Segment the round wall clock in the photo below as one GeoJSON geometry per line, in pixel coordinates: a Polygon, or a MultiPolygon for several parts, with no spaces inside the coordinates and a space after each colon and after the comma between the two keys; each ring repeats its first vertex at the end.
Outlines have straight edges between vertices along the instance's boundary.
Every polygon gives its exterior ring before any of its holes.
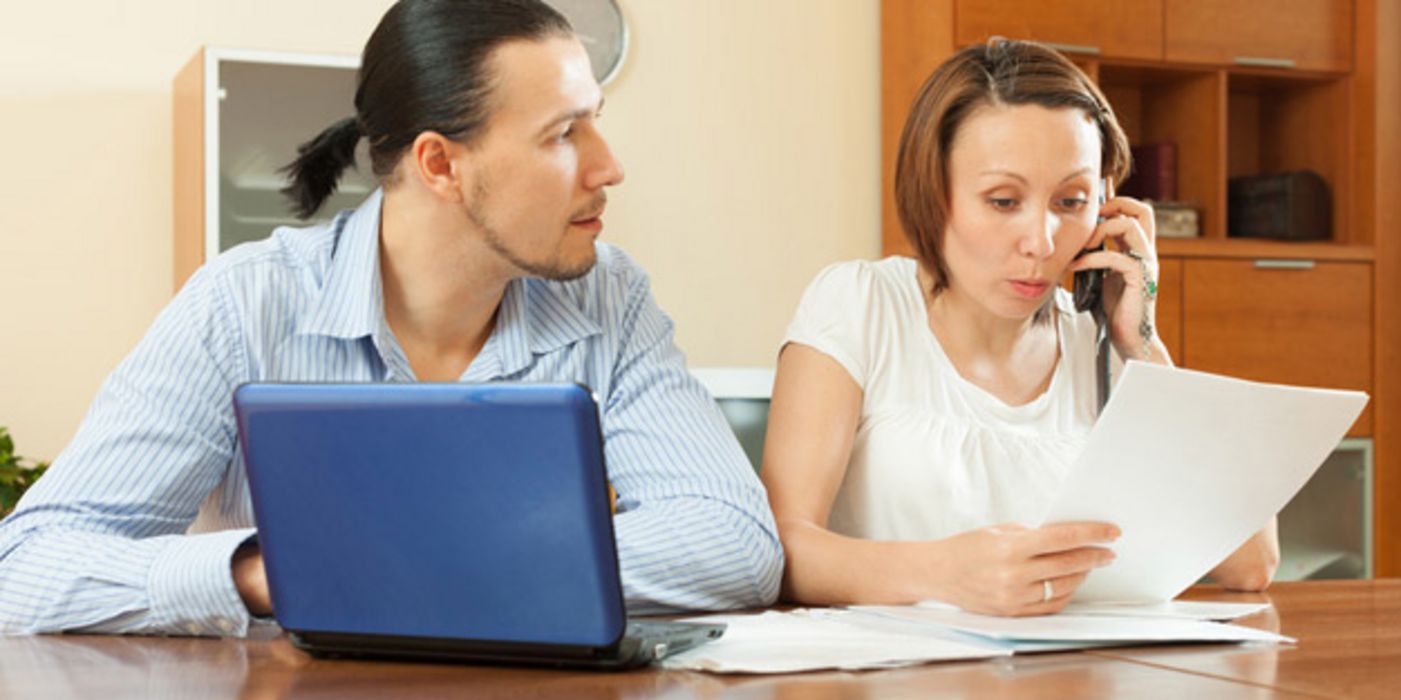
{"type": "Polygon", "coordinates": [[[616,75],[622,64],[628,47],[628,31],[623,15],[615,0],[545,0],[569,20],[590,58],[594,75],[600,84],[606,84],[616,75]]]}

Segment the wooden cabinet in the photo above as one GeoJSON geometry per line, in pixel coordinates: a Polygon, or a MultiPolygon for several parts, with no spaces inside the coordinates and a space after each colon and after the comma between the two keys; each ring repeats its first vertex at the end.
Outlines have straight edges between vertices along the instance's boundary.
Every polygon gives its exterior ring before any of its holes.
{"type": "Polygon", "coordinates": [[[994,2],[983,0],[958,0],[956,7],[956,42],[962,45],[982,42],[995,35],[1021,39],[1032,39],[1055,45],[1067,53],[1143,59],[1161,59],[1163,55],[1163,0],[1123,0],[1107,3],[1102,0],[1021,0],[994,2]]]}
{"type": "Polygon", "coordinates": [[[1352,0],[1168,0],[1164,5],[1164,43],[1166,60],[1222,64],[1257,65],[1326,71],[1348,71],[1353,65],[1353,41],[1354,9],[1352,0]]]}
{"type": "MultiPolygon", "coordinates": [[[[1229,237],[1228,182],[1231,177],[1309,170],[1322,176],[1334,200],[1330,244],[1371,246],[1372,192],[1367,172],[1358,166],[1370,153],[1375,122],[1369,89],[1358,90],[1352,77],[1354,5],[1352,0],[1302,0],[1279,3],[1221,0],[1132,0],[1107,4],[1076,0],[998,2],[887,0],[882,4],[882,121],[885,195],[883,241],[890,251],[908,252],[890,201],[894,157],[906,111],[916,90],[941,59],[959,47],[981,42],[993,35],[1041,40],[1066,46],[1068,56],[1100,85],[1134,146],[1170,143],[1176,150],[1176,199],[1198,211],[1201,232],[1198,240],[1169,242],[1167,250],[1213,256],[1250,257],[1257,242],[1229,237]],[[1276,45],[1297,69],[1235,60],[1269,52],[1276,45]],[[1337,45],[1341,61],[1323,62],[1310,53],[1315,44],[1337,45]],[[1213,42],[1222,49],[1213,55],[1200,48],[1213,42]]],[[[1354,249],[1349,257],[1367,257],[1371,253],[1354,249]]],[[[1298,257],[1316,256],[1314,251],[1300,250],[1298,257]]]]}
{"type": "Polygon", "coordinates": [[[935,68],[954,49],[952,22],[954,11],[953,0],[881,0],[881,149],[883,156],[881,174],[882,247],[889,254],[911,255],[912,250],[900,227],[892,193],[895,155],[906,115],[920,87],[935,68]]]}
{"type": "MultiPolygon", "coordinates": [[[[1183,262],[1182,301],[1183,364],[1194,369],[1259,381],[1372,392],[1372,273],[1371,264],[1284,259],[1238,260],[1193,259],[1183,262]]],[[[1350,435],[1370,435],[1371,414],[1369,409],[1357,421],[1350,435]]]]}

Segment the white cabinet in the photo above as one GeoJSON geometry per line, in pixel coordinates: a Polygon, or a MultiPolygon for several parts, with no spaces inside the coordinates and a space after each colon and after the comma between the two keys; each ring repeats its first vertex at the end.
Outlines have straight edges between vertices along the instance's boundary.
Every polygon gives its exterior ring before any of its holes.
{"type": "MultiPolygon", "coordinates": [[[[291,215],[288,201],[280,192],[287,182],[280,170],[296,157],[298,147],[338,120],[355,115],[353,102],[359,57],[242,50],[208,47],[196,54],[177,75],[173,83],[174,223],[174,285],[176,290],[203,262],[239,243],[264,238],[280,225],[307,225],[291,215]]],[[[341,209],[354,207],[374,186],[363,144],[357,159],[363,170],[347,170],[339,189],[318,214],[323,221],[341,209]]]]}

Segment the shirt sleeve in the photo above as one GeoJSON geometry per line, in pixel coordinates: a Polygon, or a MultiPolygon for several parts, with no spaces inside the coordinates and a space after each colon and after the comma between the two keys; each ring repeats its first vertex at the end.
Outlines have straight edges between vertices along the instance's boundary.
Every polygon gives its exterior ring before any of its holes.
{"type": "Polygon", "coordinates": [[[830,357],[845,369],[859,386],[866,386],[868,363],[862,320],[870,316],[869,305],[872,273],[863,260],[832,264],[820,272],[809,285],[784,336],[784,344],[797,343],[808,346],[830,357]]]}
{"type": "Polygon", "coordinates": [[[202,269],[158,317],[150,331],[102,385],[74,439],[0,527],[0,632],[27,633],[66,631],[207,635],[244,635],[250,619],[232,581],[231,558],[235,549],[252,535],[252,529],[184,535],[207,495],[221,482],[233,459],[236,434],[230,399],[242,361],[236,322],[215,287],[215,278],[202,269]]]}
{"type": "Polygon", "coordinates": [[[686,369],[683,356],[674,344],[672,323],[654,302],[645,276],[639,271],[628,286],[621,324],[621,343],[603,413],[605,448],[610,480],[618,495],[615,529],[626,602],[631,613],[657,613],[681,610],[718,610],[769,605],[777,598],[784,558],[764,489],[712,397],[686,369]]]}

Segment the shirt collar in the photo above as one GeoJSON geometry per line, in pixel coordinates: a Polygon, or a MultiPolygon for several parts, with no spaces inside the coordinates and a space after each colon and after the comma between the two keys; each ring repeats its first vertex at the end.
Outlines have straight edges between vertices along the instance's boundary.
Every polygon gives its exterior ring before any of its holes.
{"type": "MultiPolygon", "coordinates": [[[[498,341],[497,351],[502,376],[510,376],[526,369],[533,361],[535,355],[547,354],[591,336],[601,334],[601,327],[580,309],[578,302],[570,297],[571,284],[522,277],[508,284],[499,309],[494,335],[498,341]]],[[[582,280],[573,284],[588,284],[582,280]]]]}
{"type": "Polygon", "coordinates": [[[334,239],[329,270],[324,284],[310,314],[305,317],[297,331],[302,334],[319,335],[347,339],[356,339],[373,335],[384,323],[382,288],[379,261],[379,237],[383,192],[377,188],[355,211],[338,215],[333,223],[334,239]]]}

